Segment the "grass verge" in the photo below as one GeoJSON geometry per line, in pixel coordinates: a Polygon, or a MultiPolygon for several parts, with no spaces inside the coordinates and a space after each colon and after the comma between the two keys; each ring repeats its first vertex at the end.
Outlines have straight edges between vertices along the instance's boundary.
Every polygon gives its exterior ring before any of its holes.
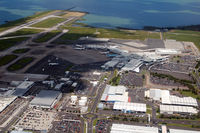
{"type": "Polygon", "coordinates": [[[49,28],[54,26],[59,23],[63,22],[65,19],[63,18],[58,18],[52,17],[54,18],[49,18],[40,22],[37,23],[33,25],[31,25],[32,27],[45,28],[49,28]]]}
{"type": "Polygon", "coordinates": [[[6,55],[0,58],[0,66],[6,65],[7,64],[14,60],[19,56],[16,55],[6,55]]]}
{"type": "Polygon", "coordinates": [[[38,38],[34,40],[34,42],[39,43],[46,42],[51,39],[57,35],[61,33],[60,31],[56,30],[49,32],[44,35],[39,36],[38,38]]]}
{"type": "Polygon", "coordinates": [[[22,29],[12,33],[6,35],[6,37],[18,36],[27,35],[36,34],[41,32],[44,30],[37,29],[33,29],[26,28],[22,29]]]}
{"type": "Polygon", "coordinates": [[[11,65],[6,69],[9,71],[15,71],[19,70],[23,68],[33,61],[35,59],[31,57],[25,57],[21,59],[20,59],[11,65]]]}
{"type": "Polygon", "coordinates": [[[12,53],[17,54],[22,54],[27,52],[31,49],[27,48],[22,48],[24,49],[17,49],[12,52],[12,53]]]}
{"type": "Polygon", "coordinates": [[[14,45],[18,45],[17,44],[22,42],[28,39],[27,37],[23,37],[21,38],[16,38],[8,39],[0,40],[0,51],[2,51],[14,46],[14,45]]]}

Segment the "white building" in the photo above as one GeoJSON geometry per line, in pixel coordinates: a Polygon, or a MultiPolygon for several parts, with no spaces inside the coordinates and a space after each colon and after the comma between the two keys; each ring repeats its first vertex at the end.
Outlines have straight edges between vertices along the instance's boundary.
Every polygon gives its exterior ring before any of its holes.
{"type": "Polygon", "coordinates": [[[80,98],[79,102],[79,106],[86,106],[87,102],[87,97],[84,97],[84,96],[80,98]]]}
{"type": "Polygon", "coordinates": [[[198,107],[198,105],[197,100],[191,97],[180,97],[172,95],[171,96],[169,90],[152,89],[151,89],[146,91],[145,92],[145,97],[151,98],[152,99],[156,101],[160,101],[162,104],[169,105],[176,105],[187,106],[191,106],[198,107]]]}
{"type": "Polygon", "coordinates": [[[196,108],[187,106],[182,106],[168,105],[160,105],[160,113],[163,114],[163,113],[170,114],[197,114],[198,112],[198,110],[196,108]]]}
{"type": "Polygon", "coordinates": [[[129,113],[138,112],[145,113],[146,111],[146,104],[141,103],[137,103],[123,102],[115,102],[113,108],[115,110],[119,110],[124,112],[125,113],[129,113]]]}
{"type": "Polygon", "coordinates": [[[170,133],[200,133],[200,131],[189,130],[185,130],[175,129],[169,129],[170,133]]]}
{"type": "Polygon", "coordinates": [[[75,105],[78,99],[79,98],[75,95],[72,95],[71,98],[71,104],[75,105]]]}
{"type": "Polygon", "coordinates": [[[110,133],[158,133],[158,129],[157,127],[153,127],[137,126],[133,125],[117,124],[112,124],[111,131],[110,133]]]}
{"type": "Polygon", "coordinates": [[[124,86],[119,85],[121,86],[113,86],[107,85],[101,98],[101,101],[104,102],[108,102],[112,103],[117,102],[127,102],[129,101],[128,92],[126,92],[127,90],[128,89],[124,86]]]}
{"type": "Polygon", "coordinates": [[[163,99],[161,98],[164,98],[169,97],[170,93],[169,90],[165,90],[155,89],[152,89],[145,91],[145,97],[147,97],[156,101],[159,101],[163,99]]]}

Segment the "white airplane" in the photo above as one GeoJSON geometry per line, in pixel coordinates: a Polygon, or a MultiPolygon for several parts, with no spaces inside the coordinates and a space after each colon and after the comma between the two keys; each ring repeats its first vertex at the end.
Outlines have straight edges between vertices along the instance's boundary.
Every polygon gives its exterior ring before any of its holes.
{"type": "Polygon", "coordinates": [[[49,63],[50,66],[54,66],[59,65],[59,63],[49,63]]]}
{"type": "Polygon", "coordinates": [[[84,46],[76,44],[75,46],[77,47],[81,47],[82,48],[84,46]]]}
{"type": "Polygon", "coordinates": [[[85,48],[73,48],[76,50],[85,50],[85,48]]]}

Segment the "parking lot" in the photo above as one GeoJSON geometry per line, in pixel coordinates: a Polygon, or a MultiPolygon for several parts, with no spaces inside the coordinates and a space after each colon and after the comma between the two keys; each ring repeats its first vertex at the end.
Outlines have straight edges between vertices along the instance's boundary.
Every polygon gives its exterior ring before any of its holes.
{"type": "Polygon", "coordinates": [[[172,80],[166,79],[168,78],[163,78],[155,77],[151,75],[150,77],[150,81],[155,84],[164,85],[170,86],[174,86],[178,87],[183,86],[183,85],[177,82],[175,82],[172,80]]]}
{"type": "Polygon", "coordinates": [[[179,62],[183,64],[186,64],[192,67],[194,67],[196,64],[196,56],[188,55],[184,55],[186,56],[173,56],[170,58],[170,62],[176,63],[179,62]]]}
{"type": "Polygon", "coordinates": [[[163,70],[171,72],[188,73],[189,73],[191,69],[189,65],[187,65],[179,63],[164,63],[160,64],[162,63],[154,65],[151,69],[156,70],[163,70]]]}
{"type": "Polygon", "coordinates": [[[97,122],[95,128],[95,130],[96,128],[95,133],[109,133],[110,129],[110,124],[111,124],[109,120],[97,120],[97,122]]]}
{"type": "Polygon", "coordinates": [[[83,126],[81,120],[74,116],[75,117],[65,114],[63,114],[59,116],[59,120],[54,122],[53,123],[53,128],[48,132],[51,133],[83,133],[82,130],[83,130],[82,128],[83,126]]]}
{"type": "Polygon", "coordinates": [[[143,79],[141,75],[139,74],[137,74],[133,72],[129,72],[127,73],[126,73],[121,76],[120,83],[121,85],[130,86],[142,86],[143,84],[143,79]]]}
{"type": "Polygon", "coordinates": [[[28,108],[24,113],[20,120],[19,120],[15,126],[15,127],[20,128],[34,130],[39,131],[44,130],[48,131],[52,126],[52,122],[56,116],[55,113],[47,111],[38,110],[30,108],[28,108]]]}

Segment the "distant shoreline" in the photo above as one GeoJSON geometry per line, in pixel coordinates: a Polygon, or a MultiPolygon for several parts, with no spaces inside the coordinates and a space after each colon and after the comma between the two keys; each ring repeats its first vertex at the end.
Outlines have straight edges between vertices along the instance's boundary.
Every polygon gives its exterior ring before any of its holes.
{"type": "MultiPolygon", "coordinates": [[[[166,29],[169,30],[175,30],[173,29],[182,30],[187,30],[196,31],[200,31],[200,24],[194,25],[193,24],[189,25],[181,26],[168,27],[162,26],[164,27],[152,26],[145,26],[142,28],[135,28],[119,27],[102,27],[94,26],[86,24],[89,27],[98,28],[111,29],[132,30],[140,30],[155,31],[155,30],[166,31],[166,29]]],[[[0,28],[5,26],[5,25],[14,23],[20,20],[25,19],[31,16],[27,16],[27,17],[20,18],[15,20],[10,21],[6,21],[6,19],[3,24],[0,24],[0,28]]],[[[76,7],[72,7],[70,8],[62,11],[80,12],[87,14],[91,14],[89,12],[81,11],[76,11],[71,9],[73,9],[76,7]]],[[[47,11],[42,11],[40,12],[36,12],[32,15],[34,15],[38,13],[46,12],[47,11]]],[[[82,22],[80,22],[84,24],[86,23],[82,22]]],[[[55,11],[53,10],[48,10],[51,11],[55,11]]]]}

